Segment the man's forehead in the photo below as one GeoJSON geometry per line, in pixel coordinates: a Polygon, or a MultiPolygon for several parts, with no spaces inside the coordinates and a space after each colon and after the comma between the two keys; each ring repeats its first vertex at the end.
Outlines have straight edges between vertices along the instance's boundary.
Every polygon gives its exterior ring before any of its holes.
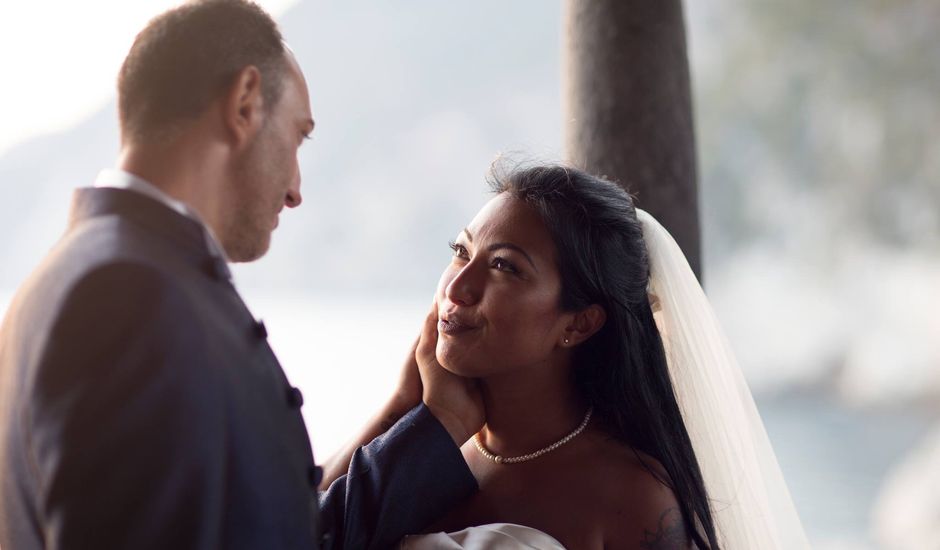
{"type": "Polygon", "coordinates": [[[301,68],[292,54],[288,50],[285,54],[287,61],[287,72],[286,77],[288,84],[296,90],[298,105],[297,107],[298,111],[297,116],[299,121],[312,129],[315,124],[311,112],[308,87],[307,86],[306,80],[301,68]]]}
{"type": "Polygon", "coordinates": [[[284,56],[287,62],[288,72],[292,74],[294,77],[299,79],[304,85],[306,88],[306,80],[302,69],[294,53],[286,43],[284,43],[285,50],[284,52],[284,56]]]}
{"type": "Polygon", "coordinates": [[[314,131],[316,125],[313,118],[309,117],[303,120],[303,126],[306,128],[305,133],[308,135],[314,131]]]}

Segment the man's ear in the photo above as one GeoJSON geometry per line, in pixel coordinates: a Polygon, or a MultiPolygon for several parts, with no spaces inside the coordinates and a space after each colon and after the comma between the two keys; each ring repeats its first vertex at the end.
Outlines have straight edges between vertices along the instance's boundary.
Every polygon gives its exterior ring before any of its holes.
{"type": "Polygon", "coordinates": [[[573,347],[587,340],[603,327],[606,320],[606,312],[599,304],[593,304],[575,314],[569,325],[565,328],[560,345],[563,347],[573,347]]]}
{"type": "Polygon", "coordinates": [[[239,148],[252,141],[254,136],[262,126],[264,114],[261,74],[257,67],[249,65],[239,71],[236,75],[223,98],[223,117],[225,127],[235,146],[239,148]]]}

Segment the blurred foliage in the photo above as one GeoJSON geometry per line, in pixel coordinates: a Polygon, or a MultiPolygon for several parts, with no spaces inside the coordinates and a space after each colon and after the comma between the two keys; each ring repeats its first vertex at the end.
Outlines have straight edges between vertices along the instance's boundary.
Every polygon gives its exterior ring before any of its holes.
{"type": "Polygon", "coordinates": [[[875,0],[794,0],[789,2],[728,0],[706,7],[689,5],[698,138],[703,197],[708,217],[705,233],[714,232],[710,252],[720,258],[728,251],[759,242],[770,243],[792,252],[829,256],[848,243],[864,243],[936,254],[940,240],[940,43],[940,3],[935,0],[899,1],[875,0]]]}

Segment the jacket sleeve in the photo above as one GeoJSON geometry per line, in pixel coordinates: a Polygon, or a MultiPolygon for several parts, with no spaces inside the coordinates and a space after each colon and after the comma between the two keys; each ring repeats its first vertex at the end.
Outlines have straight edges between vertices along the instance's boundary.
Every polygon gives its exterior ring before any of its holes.
{"type": "Polygon", "coordinates": [[[210,549],[219,547],[225,468],[223,408],[214,370],[222,366],[209,364],[202,331],[184,294],[154,270],[129,263],[102,267],[81,279],[71,290],[58,313],[38,363],[27,430],[34,471],[41,490],[41,506],[48,548],[210,549]]]}
{"type": "Polygon", "coordinates": [[[381,549],[393,547],[406,535],[417,533],[477,490],[478,486],[458,448],[445,429],[423,404],[408,413],[388,431],[354,453],[347,474],[336,480],[320,497],[322,549],[381,549]]]}

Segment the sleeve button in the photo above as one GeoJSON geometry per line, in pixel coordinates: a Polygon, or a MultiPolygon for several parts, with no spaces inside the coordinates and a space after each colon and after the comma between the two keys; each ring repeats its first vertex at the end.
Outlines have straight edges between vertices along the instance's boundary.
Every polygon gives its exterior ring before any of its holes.
{"type": "Polygon", "coordinates": [[[263,320],[258,320],[255,324],[254,328],[256,336],[260,339],[267,339],[268,333],[265,324],[263,320]]]}
{"type": "Polygon", "coordinates": [[[290,387],[287,391],[287,401],[290,406],[294,408],[301,408],[304,402],[303,396],[301,390],[295,387],[290,387]]]}
{"type": "Polygon", "coordinates": [[[322,467],[318,466],[310,466],[308,470],[308,478],[311,487],[316,488],[318,487],[323,478],[323,471],[322,467]]]}

